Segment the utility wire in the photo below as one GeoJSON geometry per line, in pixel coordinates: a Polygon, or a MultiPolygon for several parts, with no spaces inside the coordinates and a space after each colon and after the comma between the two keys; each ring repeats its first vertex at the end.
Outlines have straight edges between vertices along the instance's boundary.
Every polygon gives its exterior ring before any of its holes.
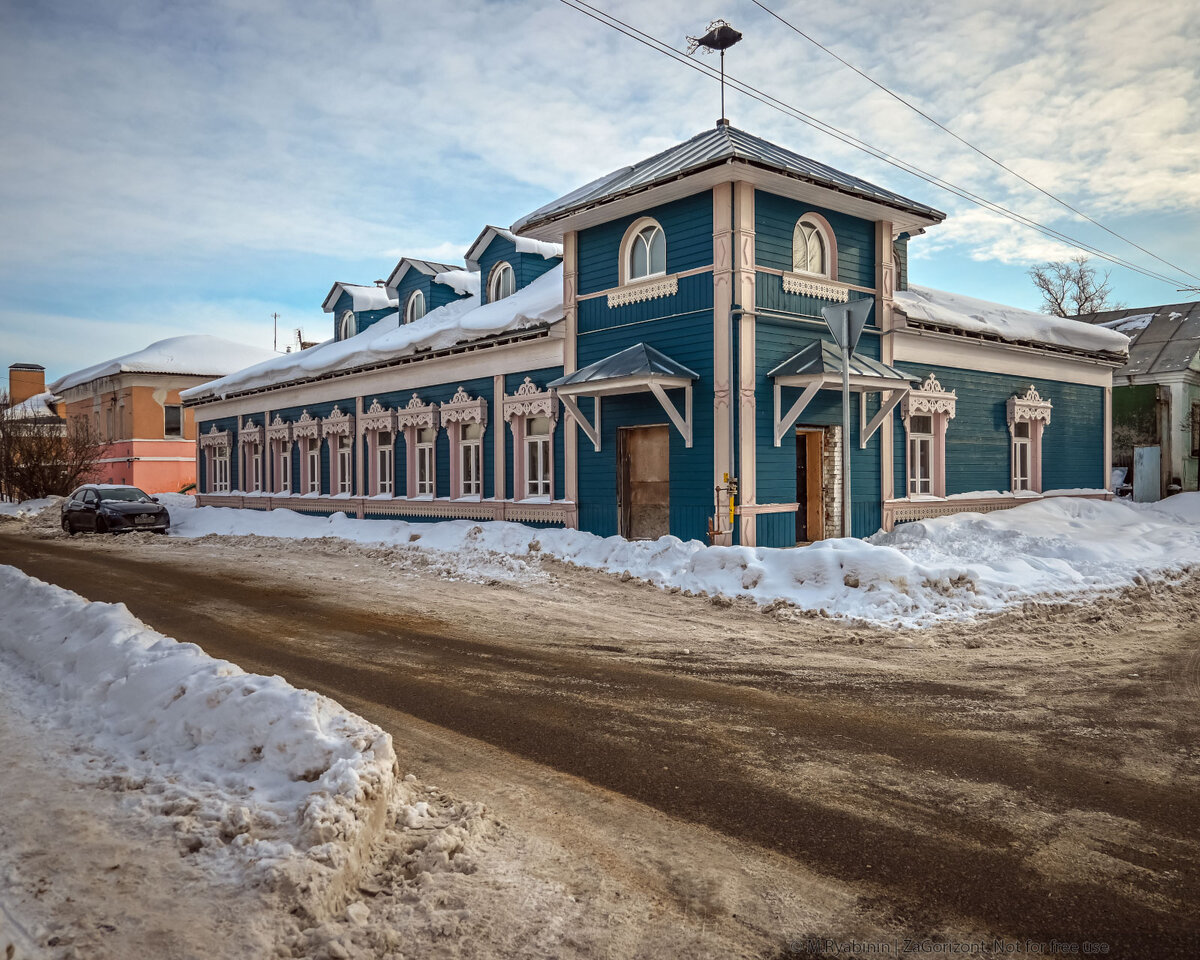
{"type": "Polygon", "coordinates": [[[793,24],[759,0],[751,0],[755,5],[889,96],[910,109],[976,153],[1081,218],[1089,222],[1115,238],[1127,243],[1156,260],[1194,279],[1200,280],[1200,275],[1195,274],[1159,256],[1135,241],[1115,231],[1065,200],[1042,187],[958,134],[930,115],[907,99],[875,79],[793,24]]]}
{"type": "MultiPolygon", "coordinates": [[[[1164,283],[1177,284],[1177,280],[1104,251],[971,192],[869,144],[751,85],[726,74],[725,81],[740,92],[851,146],[855,147],[918,178],[1051,238],[1090,253],[1104,260],[1164,283]]],[[[684,55],[666,43],[581,0],[559,0],[565,5],[643,44],[656,52],[666,55],[713,79],[720,78],[717,71],[684,55]]]]}

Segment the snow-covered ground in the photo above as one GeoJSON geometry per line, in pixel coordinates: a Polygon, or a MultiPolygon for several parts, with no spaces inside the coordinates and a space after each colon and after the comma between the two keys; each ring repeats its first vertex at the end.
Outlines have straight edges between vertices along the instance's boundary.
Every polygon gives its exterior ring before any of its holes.
{"type": "Polygon", "coordinates": [[[866,540],[832,539],[801,548],[716,547],[672,537],[634,542],[564,529],[534,529],[515,523],[458,521],[427,523],[305,516],[285,510],[261,511],[194,506],[192,497],[163,496],[172,514],[172,535],[187,537],[251,534],[284,538],[336,538],[436,553],[460,576],[517,579],[536,573],[524,560],[542,554],[587,567],[646,580],[667,589],[748,598],[762,604],[782,602],[829,615],[911,627],[994,612],[1033,597],[1056,597],[1120,589],[1146,578],[1173,576],[1200,562],[1200,495],[1192,492],[1153,505],[1056,497],[989,514],[962,514],[904,525],[866,540]]]}

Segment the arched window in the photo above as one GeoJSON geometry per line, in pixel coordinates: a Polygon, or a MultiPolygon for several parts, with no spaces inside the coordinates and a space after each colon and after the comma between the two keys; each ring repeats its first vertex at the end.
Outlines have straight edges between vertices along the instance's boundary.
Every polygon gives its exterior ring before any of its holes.
{"type": "Polygon", "coordinates": [[[345,310],[340,317],[338,339],[345,340],[355,336],[357,331],[355,317],[354,313],[350,310],[345,310]]]}
{"type": "Polygon", "coordinates": [[[622,282],[630,282],[666,274],[666,246],[665,235],[660,225],[652,219],[644,219],[634,223],[627,233],[623,246],[621,270],[622,282]]]}
{"type": "Polygon", "coordinates": [[[418,290],[412,293],[408,300],[405,313],[405,323],[407,324],[419,319],[425,315],[426,311],[425,298],[422,291],[418,290]]]}
{"type": "Polygon", "coordinates": [[[794,229],[793,240],[793,272],[829,277],[831,257],[825,227],[812,218],[806,216],[798,221],[794,229]]]}
{"type": "Polygon", "coordinates": [[[491,271],[488,288],[488,302],[495,302],[511,295],[515,292],[515,274],[510,264],[506,262],[499,262],[491,271]]]}

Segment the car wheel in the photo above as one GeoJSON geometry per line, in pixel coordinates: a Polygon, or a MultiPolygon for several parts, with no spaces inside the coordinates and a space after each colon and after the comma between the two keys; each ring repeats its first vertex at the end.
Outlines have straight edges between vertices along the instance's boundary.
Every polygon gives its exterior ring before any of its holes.
{"type": "Polygon", "coordinates": [[[61,527],[64,532],[71,536],[75,535],[75,531],[68,517],[64,516],[61,519],[61,527]]]}
{"type": "Polygon", "coordinates": [[[102,517],[97,517],[95,524],[95,532],[99,534],[103,534],[108,532],[107,524],[102,517]]]}

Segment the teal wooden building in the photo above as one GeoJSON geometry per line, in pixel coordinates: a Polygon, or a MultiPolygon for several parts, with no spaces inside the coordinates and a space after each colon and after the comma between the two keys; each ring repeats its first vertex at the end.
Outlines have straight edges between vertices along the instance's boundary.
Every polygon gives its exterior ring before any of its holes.
{"type": "Polygon", "coordinates": [[[778,547],[839,535],[847,512],[855,537],[913,519],[966,510],[990,511],[1042,496],[1107,496],[1112,372],[1124,362],[1128,339],[1111,331],[908,284],[908,245],[945,218],[937,210],[721,123],[687,141],[581,188],[504,228],[486,226],[459,266],[404,259],[380,286],[335,284],[323,306],[335,318],[331,341],[189,391],[187,402],[196,408],[201,503],[410,519],[508,519],[642,539],[663,536],[778,547]],[[842,435],[840,355],[821,316],[821,307],[871,297],[874,306],[851,362],[851,429],[842,435]],[[851,449],[851,497],[844,504],[840,480],[843,445],[851,449]]]}

